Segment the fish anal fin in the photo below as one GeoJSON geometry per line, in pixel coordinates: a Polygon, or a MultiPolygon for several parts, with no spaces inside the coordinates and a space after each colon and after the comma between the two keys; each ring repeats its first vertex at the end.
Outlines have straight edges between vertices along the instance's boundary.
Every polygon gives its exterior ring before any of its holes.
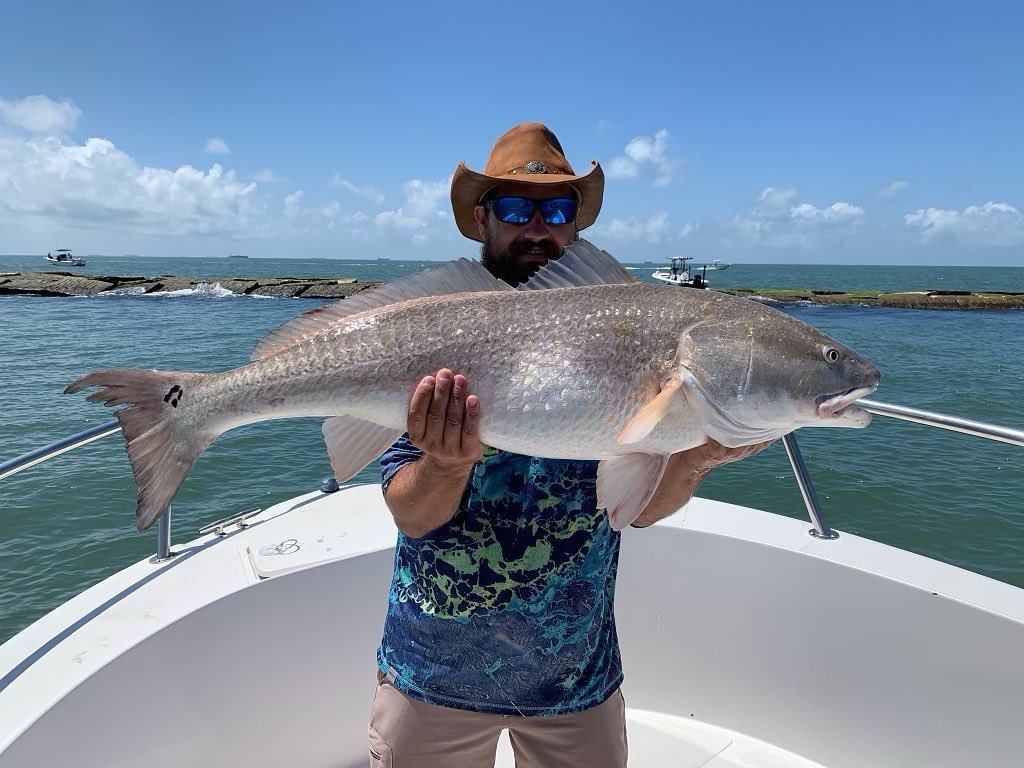
{"type": "Polygon", "coordinates": [[[636,520],[653,496],[662,479],[669,456],[643,453],[633,453],[603,460],[598,464],[597,485],[597,501],[599,508],[606,508],[613,529],[622,530],[636,520]]]}
{"type": "Polygon", "coordinates": [[[655,397],[638,411],[617,436],[617,443],[623,445],[636,443],[642,440],[658,425],[668,412],[675,396],[682,386],[682,382],[675,378],[669,380],[655,397]]]}
{"type": "Polygon", "coordinates": [[[332,304],[311,310],[284,324],[269,334],[256,345],[251,356],[252,360],[263,359],[313,336],[335,325],[346,318],[385,306],[413,299],[462,293],[515,290],[491,274],[480,263],[466,258],[462,259],[391,281],[381,286],[367,289],[332,304]]]}
{"type": "Polygon", "coordinates": [[[335,479],[340,483],[349,479],[385,452],[402,435],[402,430],[398,430],[346,415],[340,415],[326,420],[322,428],[335,479]]]}

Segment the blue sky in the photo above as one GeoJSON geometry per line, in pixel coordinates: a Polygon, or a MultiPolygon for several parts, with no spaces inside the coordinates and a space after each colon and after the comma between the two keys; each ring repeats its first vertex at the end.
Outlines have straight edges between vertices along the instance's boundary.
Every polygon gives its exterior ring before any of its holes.
{"type": "Polygon", "coordinates": [[[608,174],[603,213],[584,235],[626,261],[658,260],[676,254],[760,263],[980,264],[1024,265],[1024,4],[1009,2],[746,2],[372,3],[62,2],[34,1],[0,9],[0,252],[41,253],[61,245],[81,253],[207,256],[299,257],[448,259],[475,255],[478,246],[457,234],[447,197],[451,174],[460,159],[481,170],[496,136],[517,122],[540,120],[555,130],[578,173],[597,157],[608,174]]]}

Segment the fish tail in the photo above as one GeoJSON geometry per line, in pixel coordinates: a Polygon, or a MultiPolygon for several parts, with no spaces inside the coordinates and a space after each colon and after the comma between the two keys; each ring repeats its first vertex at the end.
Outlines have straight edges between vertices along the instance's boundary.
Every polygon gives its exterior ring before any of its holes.
{"type": "Polygon", "coordinates": [[[66,394],[97,386],[102,388],[86,397],[89,402],[103,402],[106,406],[129,405],[115,413],[121,427],[137,487],[137,530],[142,531],[148,528],[169,509],[172,500],[200,454],[219,433],[195,426],[202,418],[195,408],[197,383],[207,375],[198,373],[161,371],[141,369],[111,369],[90,373],[73,382],[64,390],[66,394]]]}

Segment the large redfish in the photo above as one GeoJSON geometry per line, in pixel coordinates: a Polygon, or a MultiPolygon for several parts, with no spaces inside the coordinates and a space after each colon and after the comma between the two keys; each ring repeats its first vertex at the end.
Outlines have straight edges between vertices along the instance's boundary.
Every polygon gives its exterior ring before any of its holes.
{"type": "Polygon", "coordinates": [[[714,292],[646,284],[629,274],[608,254],[581,240],[517,290],[495,278],[477,262],[465,259],[413,275],[304,314],[271,333],[257,345],[250,363],[218,374],[118,368],[91,373],[70,384],[66,393],[101,385],[88,399],[127,407],[117,411],[138,489],[137,526],[143,531],[165,512],[201,452],[222,432],[257,421],[298,416],[326,416],[323,431],[336,479],[344,482],[386,450],[405,430],[409,398],[420,378],[445,367],[466,375],[481,404],[480,439],[495,448],[542,457],[599,460],[597,496],[617,529],[637,518],[660,481],[670,454],[703,444],[709,436],[730,448],[774,439],[802,426],[864,427],[871,416],[851,403],[877,388],[879,371],[853,351],[797,319],[754,302],[714,292]]]}

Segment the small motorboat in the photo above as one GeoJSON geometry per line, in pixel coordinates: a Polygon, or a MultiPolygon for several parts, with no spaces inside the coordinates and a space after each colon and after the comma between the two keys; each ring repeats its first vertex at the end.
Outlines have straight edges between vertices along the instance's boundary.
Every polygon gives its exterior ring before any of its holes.
{"type": "Polygon", "coordinates": [[[59,264],[65,266],[85,266],[85,259],[78,257],[74,257],[70,249],[58,249],[52,253],[47,253],[46,260],[52,263],[59,264]]]}
{"type": "Polygon", "coordinates": [[[692,257],[670,257],[668,270],[664,268],[654,271],[651,276],[656,280],[683,287],[700,288],[707,287],[706,273],[707,267],[691,265],[692,257]],[[698,275],[697,269],[701,270],[698,275]]]}

